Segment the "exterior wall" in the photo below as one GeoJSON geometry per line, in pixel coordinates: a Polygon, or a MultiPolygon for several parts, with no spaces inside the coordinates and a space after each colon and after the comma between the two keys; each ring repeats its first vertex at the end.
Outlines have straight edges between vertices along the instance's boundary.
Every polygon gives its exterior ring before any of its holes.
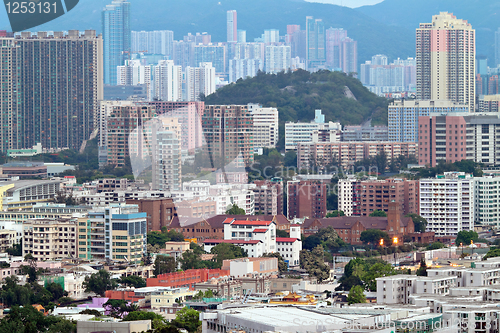
{"type": "Polygon", "coordinates": [[[159,231],[163,227],[168,227],[173,219],[176,215],[176,207],[171,198],[152,198],[150,199],[126,200],[126,204],[131,204],[138,205],[139,212],[143,212],[147,214],[147,224],[148,232],[154,230],[159,231]]]}
{"type": "Polygon", "coordinates": [[[500,206],[500,177],[484,176],[486,177],[475,177],[474,188],[474,221],[476,223],[498,227],[500,226],[500,218],[499,214],[500,206]]]}
{"type": "Polygon", "coordinates": [[[258,105],[253,104],[249,104],[248,106],[253,118],[254,134],[253,141],[254,139],[254,147],[267,148],[275,148],[279,138],[278,127],[278,112],[277,108],[264,108],[258,105]]]}
{"type": "Polygon", "coordinates": [[[436,236],[450,236],[455,237],[459,231],[466,230],[473,230],[474,220],[474,180],[471,175],[467,175],[463,173],[449,172],[442,176],[438,176],[433,179],[420,179],[420,211],[419,215],[423,217],[428,221],[427,231],[434,231],[436,236]]]}
{"type": "Polygon", "coordinates": [[[252,115],[246,105],[211,105],[205,107],[202,126],[207,144],[206,151],[210,156],[212,166],[218,168],[233,162],[235,167],[239,167],[250,166],[254,160],[254,149],[252,129],[253,129],[253,120],[252,115]]]}
{"type": "Polygon", "coordinates": [[[77,258],[76,237],[77,227],[75,221],[67,220],[45,220],[33,220],[23,223],[23,256],[30,254],[38,261],[47,260],[51,260],[67,258],[77,258]]]}
{"type": "Polygon", "coordinates": [[[475,112],[475,31],[467,21],[458,19],[450,13],[443,12],[432,17],[432,23],[422,23],[416,30],[416,68],[417,100],[448,100],[469,105],[470,112],[475,112]]]}
{"type": "Polygon", "coordinates": [[[288,219],[305,217],[316,218],[323,218],[326,214],[326,184],[318,183],[314,183],[310,181],[289,181],[287,184],[288,212],[288,219]]]}
{"type": "Polygon", "coordinates": [[[177,272],[165,274],[161,274],[155,278],[147,278],[147,287],[161,286],[164,287],[188,287],[193,289],[195,284],[208,281],[213,278],[217,278],[229,275],[229,271],[222,270],[218,269],[194,269],[181,272],[177,272]]]}

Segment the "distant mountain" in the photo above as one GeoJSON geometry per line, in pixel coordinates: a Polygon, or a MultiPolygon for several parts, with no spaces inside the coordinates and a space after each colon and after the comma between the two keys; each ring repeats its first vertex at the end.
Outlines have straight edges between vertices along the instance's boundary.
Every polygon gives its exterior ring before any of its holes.
{"type": "MultiPolygon", "coordinates": [[[[305,29],[305,16],[312,16],[323,19],[326,28],[333,27],[346,29],[350,37],[358,41],[358,60],[362,63],[374,54],[383,53],[391,57],[405,57],[414,55],[414,34],[412,30],[388,26],[382,21],[373,18],[354,9],[330,4],[311,3],[300,0],[153,0],[142,1],[132,0],[132,30],[174,30],[176,40],[188,33],[205,32],[211,34],[214,42],[226,40],[226,11],[232,9],[238,11],[238,28],[247,31],[247,39],[251,41],[262,34],[264,29],[280,29],[281,36],[285,34],[287,24],[300,24],[305,29]]],[[[37,31],[51,31],[76,29],[80,30],[89,29],[101,30],[101,9],[112,0],[81,0],[75,9],[57,19],[36,28],[37,31]]],[[[0,9],[0,29],[9,29],[6,12],[0,9]]]]}
{"type": "Polygon", "coordinates": [[[376,5],[359,7],[356,10],[369,16],[381,23],[395,27],[399,27],[405,31],[411,28],[413,36],[412,40],[414,44],[415,36],[415,30],[421,23],[432,22],[432,16],[444,11],[451,12],[458,18],[467,20],[476,31],[476,53],[482,55],[487,55],[490,66],[494,66],[494,33],[500,26],[500,2],[497,0],[386,0],[376,5]]]}
{"type": "Polygon", "coordinates": [[[314,73],[299,70],[294,72],[280,73],[276,75],[259,72],[256,77],[245,79],[221,88],[205,98],[205,104],[210,105],[220,104],[224,105],[231,104],[244,105],[250,103],[257,103],[267,107],[277,107],[279,112],[280,130],[280,137],[283,137],[284,129],[284,123],[288,121],[304,121],[308,122],[314,119],[314,110],[322,109],[326,121],[337,121],[344,125],[360,124],[371,119],[373,124],[387,124],[387,110],[388,100],[371,93],[362,85],[360,81],[341,72],[322,71],[314,73]],[[350,97],[349,90],[354,98],[350,97]]]}

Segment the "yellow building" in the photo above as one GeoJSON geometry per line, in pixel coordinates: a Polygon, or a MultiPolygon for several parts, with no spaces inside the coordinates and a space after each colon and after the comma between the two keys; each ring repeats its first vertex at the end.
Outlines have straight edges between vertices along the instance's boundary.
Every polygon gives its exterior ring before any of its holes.
{"type": "Polygon", "coordinates": [[[159,287],[147,287],[135,289],[135,296],[141,296],[145,297],[146,302],[146,306],[150,305],[152,309],[160,309],[160,307],[171,306],[178,302],[184,302],[188,296],[194,296],[196,292],[192,291],[188,288],[181,288],[159,287]]]}

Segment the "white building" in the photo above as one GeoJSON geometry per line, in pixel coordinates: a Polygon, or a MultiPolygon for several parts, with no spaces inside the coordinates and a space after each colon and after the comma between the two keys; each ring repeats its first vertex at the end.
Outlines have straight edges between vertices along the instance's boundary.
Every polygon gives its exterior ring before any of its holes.
{"type": "MultiPolygon", "coordinates": [[[[296,123],[289,122],[285,123],[285,150],[297,149],[297,143],[316,143],[320,142],[320,137],[319,132],[321,131],[326,132],[328,140],[327,142],[335,142],[340,141],[341,127],[340,123],[336,122],[337,123],[331,122],[325,123],[325,118],[321,111],[322,110],[315,110],[315,117],[314,121],[307,123],[298,122],[296,123]]],[[[325,135],[321,135],[321,141],[325,135]]]]}
{"type": "Polygon", "coordinates": [[[23,240],[22,244],[23,256],[30,254],[38,261],[47,260],[51,260],[67,258],[77,258],[77,252],[76,242],[77,238],[77,225],[75,219],[59,219],[55,220],[43,219],[34,219],[23,222],[23,240]]]}
{"type": "Polygon", "coordinates": [[[340,179],[338,182],[338,210],[344,212],[345,216],[351,216],[353,213],[353,183],[357,180],[353,178],[349,178],[347,179],[340,179]]]}
{"type": "Polygon", "coordinates": [[[152,189],[155,190],[165,191],[180,190],[181,184],[181,127],[178,122],[178,119],[174,117],[163,117],[156,119],[156,123],[152,124],[151,145],[152,183],[152,189]]]}
{"type": "Polygon", "coordinates": [[[135,85],[144,84],[147,86],[148,98],[150,101],[152,97],[151,72],[151,66],[147,65],[142,65],[140,60],[126,60],[125,65],[121,66],[117,66],[117,85],[135,85]]]}
{"type": "Polygon", "coordinates": [[[265,73],[271,73],[275,74],[283,71],[287,71],[290,67],[291,55],[291,47],[283,45],[267,45],[265,48],[265,73]]]}
{"type": "Polygon", "coordinates": [[[215,92],[216,88],[216,82],[215,69],[211,63],[200,63],[200,67],[186,67],[185,74],[185,94],[184,101],[198,101],[201,93],[207,96],[215,92]]]}
{"type": "Polygon", "coordinates": [[[253,119],[253,142],[255,148],[275,148],[279,138],[278,127],[278,112],[277,108],[272,107],[266,108],[256,104],[249,104],[248,107],[253,119]]]}
{"type": "Polygon", "coordinates": [[[263,60],[258,58],[250,58],[246,59],[235,59],[229,60],[229,83],[236,82],[239,78],[244,79],[249,78],[256,76],[259,70],[263,70],[263,60]]]}
{"type": "Polygon", "coordinates": [[[22,239],[23,235],[23,227],[22,223],[17,223],[14,221],[0,221],[0,251],[4,252],[6,248],[10,248],[15,244],[19,244],[22,239]]]}
{"type": "Polygon", "coordinates": [[[474,178],[474,209],[475,217],[474,219],[475,223],[479,223],[485,225],[490,225],[497,228],[500,227],[500,177],[486,176],[474,178]]]}
{"type": "Polygon", "coordinates": [[[163,101],[182,101],[182,66],[175,66],[173,60],[160,60],[157,65],[153,67],[154,82],[153,89],[153,97],[158,100],[163,101]]]}
{"type": "Polygon", "coordinates": [[[276,252],[279,252],[284,260],[290,267],[294,267],[299,266],[300,262],[300,251],[302,250],[302,246],[300,230],[300,225],[290,226],[290,238],[278,237],[276,239],[276,252]]]}
{"type": "Polygon", "coordinates": [[[419,215],[427,220],[427,231],[435,232],[436,236],[440,237],[444,236],[455,237],[459,231],[466,230],[474,230],[474,180],[471,174],[466,174],[462,172],[445,172],[445,175],[439,175],[434,178],[420,180],[420,211],[419,215]]]}
{"type": "Polygon", "coordinates": [[[131,53],[139,53],[160,54],[168,56],[173,56],[173,41],[174,35],[173,31],[165,30],[158,31],[131,31],[131,53]]]}

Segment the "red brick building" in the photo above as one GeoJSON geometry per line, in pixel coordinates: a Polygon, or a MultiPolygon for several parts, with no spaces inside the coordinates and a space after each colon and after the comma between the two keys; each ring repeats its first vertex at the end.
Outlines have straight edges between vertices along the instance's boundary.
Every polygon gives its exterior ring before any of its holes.
{"type": "Polygon", "coordinates": [[[324,218],[326,215],[327,203],[326,205],[327,193],[327,185],[321,182],[305,181],[300,181],[288,181],[287,186],[288,212],[288,219],[308,217],[311,218],[324,218]]]}
{"type": "Polygon", "coordinates": [[[147,278],[147,287],[159,286],[166,287],[188,287],[194,290],[194,286],[196,283],[200,283],[208,281],[213,278],[217,278],[230,275],[229,270],[213,269],[191,269],[184,271],[158,275],[158,277],[154,278],[147,278]]]}
{"type": "Polygon", "coordinates": [[[402,204],[402,213],[405,215],[411,213],[419,213],[419,180],[393,179],[387,179],[385,180],[370,180],[353,183],[353,197],[357,199],[355,213],[362,216],[369,216],[373,211],[378,210],[388,211],[390,202],[396,202],[402,204]]]}
{"type": "Polygon", "coordinates": [[[253,216],[247,215],[217,215],[207,219],[193,218],[181,218],[175,217],[170,225],[170,229],[173,229],[183,234],[187,238],[196,238],[198,242],[202,242],[206,239],[224,239],[224,221],[228,218],[233,218],[237,220],[260,221],[272,221],[276,223],[276,229],[283,230],[289,230],[290,226],[290,223],[284,215],[281,214],[277,215],[257,215],[253,216]]]}
{"type": "Polygon", "coordinates": [[[326,228],[330,226],[334,228],[338,235],[346,242],[353,245],[358,245],[362,244],[360,236],[363,231],[370,229],[378,229],[388,233],[392,237],[397,237],[402,240],[404,235],[410,235],[414,233],[414,224],[411,218],[402,216],[399,204],[395,203],[391,203],[387,213],[387,217],[378,217],[356,216],[346,217],[346,216],[330,218],[314,218],[305,220],[302,227],[302,233],[306,236],[312,235],[319,231],[319,229],[326,228]]]}
{"type": "Polygon", "coordinates": [[[175,217],[177,217],[176,209],[172,198],[145,198],[143,199],[127,199],[126,202],[128,204],[135,204],[139,206],[139,212],[143,212],[147,213],[147,231],[149,232],[154,230],[159,231],[163,227],[169,227],[175,217]]]}

